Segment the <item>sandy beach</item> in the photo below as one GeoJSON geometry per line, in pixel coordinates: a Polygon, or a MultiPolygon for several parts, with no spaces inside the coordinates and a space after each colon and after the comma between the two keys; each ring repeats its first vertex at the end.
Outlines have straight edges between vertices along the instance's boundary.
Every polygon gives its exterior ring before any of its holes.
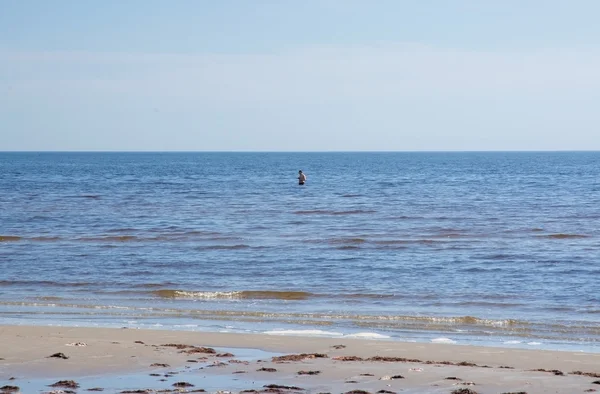
{"type": "Polygon", "coordinates": [[[229,392],[378,393],[565,393],[592,392],[600,389],[600,354],[591,353],[509,349],[443,344],[408,343],[377,340],[343,339],[265,335],[126,329],[24,326],[0,326],[0,392],[50,392],[61,393],[91,391],[116,392],[229,392]]]}

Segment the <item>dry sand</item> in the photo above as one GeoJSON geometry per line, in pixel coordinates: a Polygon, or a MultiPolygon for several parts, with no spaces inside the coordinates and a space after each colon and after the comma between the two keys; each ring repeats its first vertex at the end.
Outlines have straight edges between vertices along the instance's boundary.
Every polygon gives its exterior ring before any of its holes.
{"type": "Polygon", "coordinates": [[[85,392],[91,383],[104,382],[104,392],[121,392],[125,390],[178,390],[173,384],[187,382],[194,385],[189,391],[203,389],[211,393],[219,390],[291,393],[343,393],[359,390],[374,393],[381,391],[411,393],[470,393],[580,393],[600,390],[600,354],[415,343],[376,340],[313,338],[244,334],[122,329],[23,326],[0,326],[0,386],[20,386],[22,392],[68,392],[68,388],[50,388],[47,383],[61,380],[74,380],[82,384],[77,392],[85,392]],[[279,361],[272,356],[308,353],[294,361],[279,361]],[[257,351],[249,358],[243,348],[274,352],[270,355],[257,351]],[[293,389],[263,387],[269,384],[298,387],[293,389]],[[48,357],[61,352],[68,358],[48,357]],[[363,360],[344,361],[349,355],[363,360]],[[204,353],[210,350],[200,347],[213,347],[216,353],[204,353]]]}

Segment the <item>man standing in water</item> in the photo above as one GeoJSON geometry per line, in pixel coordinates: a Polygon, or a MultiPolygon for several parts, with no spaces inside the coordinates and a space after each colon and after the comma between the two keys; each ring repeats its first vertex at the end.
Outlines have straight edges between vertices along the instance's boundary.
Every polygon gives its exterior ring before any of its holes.
{"type": "Polygon", "coordinates": [[[306,175],[301,171],[303,170],[299,170],[298,181],[299,181],[299,185],[304,185],[306,180],[306,175]]]}

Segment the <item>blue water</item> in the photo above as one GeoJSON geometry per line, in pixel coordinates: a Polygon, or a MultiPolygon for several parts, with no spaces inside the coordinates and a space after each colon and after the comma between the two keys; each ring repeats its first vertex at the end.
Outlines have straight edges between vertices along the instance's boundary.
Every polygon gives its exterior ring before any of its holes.
{"type": "Polygon", "coordinates": [[[428,341],[600,352],[600,152],[557,153],[0,153],[0,324],[41,324],[130,327],[386,338],[408,341],[428,341]],[[299,168],[308,175],[307,185],[299,186],[296,179],[299,168]]]}

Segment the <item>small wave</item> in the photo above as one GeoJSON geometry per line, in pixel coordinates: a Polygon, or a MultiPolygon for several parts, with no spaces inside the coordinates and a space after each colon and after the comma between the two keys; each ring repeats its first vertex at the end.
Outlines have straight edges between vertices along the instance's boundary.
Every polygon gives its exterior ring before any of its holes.
{"type": "Polygon", "coordinates": [[[303,300],[313,296],[313,293],[298,291],[241,291],[219,292],[192,291],[164,289],[155,291],[154,290],[153,294],[162,298],[177,298],[200,299],[268,299],[291,300],[303,300]]]}
{"type": "Polygon", "coordinates": [[[39,237],[34,237],[27,239],[31,241],[42,242],[52,242],[59,241],[63,238],[56,236],[37,236],[39,237]]]}
{"type": "Polygon", "coordinates": [[[377,245],[385,245],[383,246],[390,245],[390,246],[397,245],[404,245],[409,244],[413,241],[403,240],[381,240],[379,241],[374,241],[373,243],[377,245]]]}
{"type": "Polygon", "coordinates": [[[571,234],[559,233],[557,234],[552,234],[537,236],[538,238],[559,239],[573,239],[584,238],[588,238],[589,236],[581,234],[571,234]]]}
{"type": "Polygon", "coordinates": [[[456,232],[440,232],[442,233],[435,234],[434,237],[437,238],[464,238],[469,237],[468,235],[456,232]]]}
{"type": "Polygon", "coordinates": [[[368,214],[377,212],[372,210],[362,210],[357,210],[338,211],[328,210],[307,210],[295,211],[292,213],[299,215],[333,215],[336,216],[345,215],[368,214]]]}
{"type": "Polygon", "coordinates": [[[285,335],[306,336],[316,336],[337,337],[341,337],[345,334],[338,332],[334,332],[319,330],[273,330],[269,331],[262,332],[265,334],[270,335],[285,335]]]}
{"type": "Polygon", "coordinates": [[[38,236],[29,238],[25,237],[17,236],[0,236],[0,242],[15,242],[19,241],[42,242],[52,242],[59,241],[63,238],[56,236],[38,236]]]}
{"type": "Polygon", "coordinates": [[[341,250],[357,250],[362,249],[358,246],[352,245],[342,245],[344,246],[339,246],[334,249],[341,250]]]}
{"type": "Polygon", "coordinates": [[[65,299],[63,297],[51,296],[41,296],[39,297],[35,297],[36,300],[43,301],[60,301],[65,299]]]}
{"type": "Polygon", "coordinates": [[[353,198],[362,197],[362,195],[358,194],[344,194],[340,196],[343,198],[353,198]]]}
{"type": "Polygon", "coordinates": [[[454,344],[458,343],[454,340],[447,338],[433,338],[435,339],[431,339],[431,343],[450,344],[454,344]]]}
{"type": "Polygon", "coordinates": [[[338,211],[336,211],[332,214],[335,215],[350,215],[363,214],[367,214],[376,213],[376,211],[374,210],[359,210],[338,211]]]}
{"type": "Polygon", "coordinates": [[[244,244],[238,244],[236,245],[215,245],[203,247],[198,248],[198,249],[205,250],[234,250],[247,249],[252,248],[248,245],[244,244]]]}
{"type": "Polygon", "coordinates": [[[363,244],[368,241],[365,240],[367,239],[361,238],[334,238],[336,239],[332,239],[328,240],[328,243],[333,244],[363,244]]]}
{"type": "Polygon", "coordinates": [[[45,286],[60,287],[66,287],[64,288],[73,287],[85,287],[95,285],[95,283],[83,282],[59,282],[55,281],[33,280],[30,281],[26,280],[0,280],[0,286],[21,286],[21,285],[41,287],[45,286]]]}
{"type": "Polygon", "coordinates": [[[375,333],[365,332],[363,333],[356,333],[352,334],[344,335],[344,337],[351,338],[373,339],[386,339],[391,337],[389,336],[375,333]]]}
{"type": "Polygon", "coordinates": [[[128,235],[121,235],[119,236],[108,236],[88,237],[76,238],[77,241],[90,242],[125,242],[136,241],[140,239],[136,236],[128,235]]]}
{"type": "Polygon", "coordinates": [[[22,237],[18,236],[0,235],[0,242],[13,242],[22,240],[22,237]]]}
{"type": "Polygon", "coordinates": [[[293,213],[299,215],[310,215],[329,214],[333,214],[334,212],[335,211],[323,210],[302,210],[298,211],[294,211],[293,213]]]}

